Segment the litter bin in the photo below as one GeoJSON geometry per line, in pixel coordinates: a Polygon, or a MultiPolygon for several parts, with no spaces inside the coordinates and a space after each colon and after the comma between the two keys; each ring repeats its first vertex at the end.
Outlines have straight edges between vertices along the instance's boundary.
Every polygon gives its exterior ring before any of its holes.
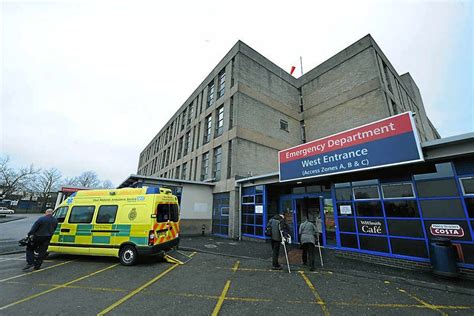
{"type": "Polygon", "coordinates": [[[454,250],[450,239],[446,238],[438,238],[430,240],[430,257],[432,266],[432,270],[434,274],[446,277],[459,277],[459,271],[456,262],[456,254],[454,250]]]}

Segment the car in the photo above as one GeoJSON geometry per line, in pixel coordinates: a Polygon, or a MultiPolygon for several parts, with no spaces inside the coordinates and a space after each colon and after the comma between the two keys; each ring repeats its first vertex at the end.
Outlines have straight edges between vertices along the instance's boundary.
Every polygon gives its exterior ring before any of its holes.
{"type": "Polygon", "coordinates": [[[6,207],[0,207],[0,214],[14,214],[14,210],[10,209],[9,209],[6,207]]]}

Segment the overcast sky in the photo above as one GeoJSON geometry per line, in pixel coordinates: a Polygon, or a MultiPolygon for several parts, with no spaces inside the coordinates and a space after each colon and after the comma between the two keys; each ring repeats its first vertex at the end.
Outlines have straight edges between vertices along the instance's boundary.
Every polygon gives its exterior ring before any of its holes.
{"type": "Polygon", "coordinates": [[[237,41],[241,40],[287,71],[303,57],[304,70],[308,71],[367,34],[371,34],[400,75],[410,71],[420,89],[428,115],[443,137],[473,132],[473,6],[471,1],[326,1],[240,1],[117,1],[1,2],[1,58],[0,155],[8,155],[15,166],[33,165],[43,168],[57,167],[67,178],[88,170],[96,171],[102,180],[109,179],[117,186],[129,175],[136,172],[140,152],[237,41]]]}

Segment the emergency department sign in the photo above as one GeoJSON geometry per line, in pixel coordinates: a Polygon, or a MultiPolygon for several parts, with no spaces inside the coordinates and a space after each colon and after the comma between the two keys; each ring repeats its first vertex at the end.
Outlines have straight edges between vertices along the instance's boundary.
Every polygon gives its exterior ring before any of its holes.
{"type": "Polygon", "coordinates": [[[284,150],[279,152],[279,172],[280,182],[309,178],[383,167],[423,161],[423,155],[411,111],[384,119],[346,131],[284,150]]]}

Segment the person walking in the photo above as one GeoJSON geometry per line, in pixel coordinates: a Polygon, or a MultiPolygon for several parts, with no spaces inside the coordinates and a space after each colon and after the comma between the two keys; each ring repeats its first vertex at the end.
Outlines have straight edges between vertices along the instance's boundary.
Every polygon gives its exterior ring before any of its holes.
{"type": "Polygon", "coordinates": [[[27,270],[34,266],[35,271],[36,270],[40,269],[47,251],[50,241],[56,229],[58,222],[56,218],[52,216],[53,212],[53,209],[47,209],[44,216],[40,217],[33,225],[28,233],[28,237],[33,241],[28,244],[26,250],[26,259],[27,263],[23,270],[27,270]],[[37,254],[35,257],[35,251],[37,254]]]}
{"type": "Polygon", "coordinates": [[[315,237],[317,233],[316,227],[313,223],[309,222],[307,218],[305,217],[299,228],[299,234],[301,239],[300,241],[303,247],[302,260],[304,264],[308,264],[310,267],[310,271],[315,271],[315,255],[314,257],[315,249],[315,237]]]}
{"type": "Polygon", "coordinates": [[[278,260],[280,251],[280,247],[282,240],[282,234],[285,239],[288,235],[289,237],[288,230],[288,226],[284,220],[284,214],[277,214],[272,218],[268,221],[266,231],[270,232],[272,252],[272,269],[277,270],[281,270],[282,268],[278,260]]]}

